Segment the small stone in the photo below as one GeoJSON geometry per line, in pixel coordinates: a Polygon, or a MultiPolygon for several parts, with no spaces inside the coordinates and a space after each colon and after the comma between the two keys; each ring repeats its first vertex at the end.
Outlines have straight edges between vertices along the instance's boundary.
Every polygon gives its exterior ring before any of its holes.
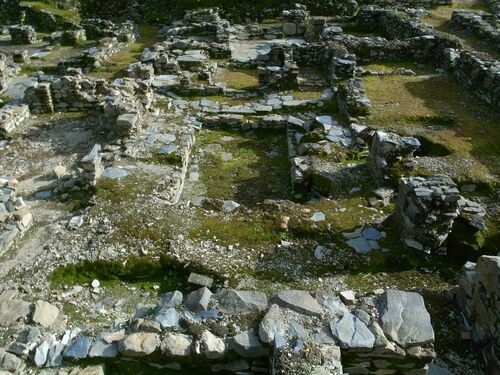
{"type": "Polygon", "coordinates": [[[188,279],[188,283],[209,288],[211,288],[213,284],[213,278],[212,278],[208,276],[202,275],[195,273],[191,273],[188,279]]]}

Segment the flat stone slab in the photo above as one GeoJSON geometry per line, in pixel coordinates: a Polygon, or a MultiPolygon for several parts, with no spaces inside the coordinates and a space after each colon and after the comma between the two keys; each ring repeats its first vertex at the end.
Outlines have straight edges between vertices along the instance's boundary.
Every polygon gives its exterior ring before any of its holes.
{"type": "Polygon", "coordinates": [[[225,289],[216,295],[215,297],[218,301],[220,310],[227,314],[249,314],[263,311],[267,309],[268,305],[266,294],[256,291],[243,291],[231,289],[225,289]]]}
{"type": "Polygon", "coordinates": [[[31,304],[27,302],[20,300],[14,299],[10,299],[12,300],[7,300],[0,303],[0,326],[7,326],[26,316],[30,314],[31,310],[31,304]]]}
{"type": "Polygon", "coordinates": [[[293,290],[289,290],[280,292],[271,298],[270,303],[275,304],[281,307],[285,307],[302,314],[312,316],[321,316],[323,310],[317,300],[312,297],[309,293],[305,291],[293,290]]]}
{"type": "Polygon", "coordinates": [[[330,327],[333,335],[338,341],[341,347],[345,349],[366,348],[373,348],[375,342],[375,338],[373,334],[363,322],[353,314],[348,313],[339,318],[335,319],[331,322],[330,327]]]}
{"type": "Polygon", "coordinates": [[[403,347],[419,346],[434,342],[434,331],[430,320],[430,316],[425,307],[423,297],[418,293],[395,290],[388,290],[382,296],[378,305],[381,326],[385,334],[391,339],[403,347]]]}
{"type": "Polygon", "coordinates": [[[127,176],[128,174],[129,173],[125,170],[120,168],[112,167],[108,167],[110,168],[106,168],[103,173],[103,176],[112,179],[119,179],[127,176]]]}

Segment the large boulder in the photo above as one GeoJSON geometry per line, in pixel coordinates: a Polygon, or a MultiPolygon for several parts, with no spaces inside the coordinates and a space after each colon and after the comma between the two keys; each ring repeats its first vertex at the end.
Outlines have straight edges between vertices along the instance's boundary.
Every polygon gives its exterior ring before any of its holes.
{"type": "Polygon", "coordinates": [[[425,307],[423,297],[418,293],[395,290],[388,290],[382,296],[378,305],[381,326],[386,336],[405,348],[415,346],[420,346],[434,342],[434,333],[429,314],[425,307]]]}

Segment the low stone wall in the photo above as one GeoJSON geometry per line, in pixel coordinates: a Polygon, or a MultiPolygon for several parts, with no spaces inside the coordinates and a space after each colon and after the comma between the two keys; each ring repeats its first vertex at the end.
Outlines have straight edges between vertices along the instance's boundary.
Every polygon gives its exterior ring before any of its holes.
{"type": "Polygon", "coordinates": [[[443,52],[446,66],[452,75],[459,81],[472,89],[475,94],[483,100],[496,108],[500,108],[500,62],[494,61],[486,60],[472,53],[465,51],[461,52],[452,49],[448,49],[443,52]]]}
{"type": "Polygon", "coordinates": [[[365,93],[363,79],[359,77],[355,77],[346,80],[340,83],[338,88],[337,97],[340,112],[347,116],[352,117],[363,116],[369,114],[372,105],[371,102],[365,93]]]}
{"type": "Polygon", "coordinates": [[[0,355],[10,355],[9,363],[15,371],[27,364],[20,357],[26,358],[40,368],[61,366],[89,359],[118,358],[129,360],[136,358],[155,358],[156,363],[171,363],[176,360],[175,369],[187,371],[198,359],[205,373],[253,371],[265,373],[269,367],[274,375],[304,375],[319,374],[340,375],[344,373],[365,373],[366,369],[385,369],[385,373],[426,374],[426,365],[436,356],[433,349],[434,331],[423,299],[419,294],[394,290],[383,291],[379,294],[356,295],[354,291],[344,291],[339,295],[319,292],[315,293],[299,290],[283,290],[270,297],[263,292],[221,288],[212,293],[213,278],[192,273],[188,280],[198,289],[185,293],[173,291],[160,295],[156,304],[137,304],[136,316],[115,326],[109,331],[97,333],[98,327],[59,329],[56,323],[63,318],[62,312],[56,305],[43,301],[32,303],[20,299],[17,293],[8,291],[2,295],[2,325],[9,327],[15,320],[24,319],[33,325],[24,326],[30,335],[17,335],[0,355]],[[230,329],[235,324],[241,326],[241,317],[248,323],[239,330],[230,329]]]}
{"type": "Polygon", "coordinates": [[[402,137],[396,134],[378,131],[374,134],[367,162],[372,176],[377,183],[381,184],[391,180],[392,169],[398,165],[404,168],[405,163],[412,162],[413,154],[420,146],[418,139],[411,137],[402,137]]]}
{"type": "Polygon", "coordinates": [[[298,4],[297,3],[296,9],[288,10],[283,11],[282,15],[283,27],[283,32],[285,36],[305,35],[307,28],[310,18],[310,13],[306,9],[306,8],[298,4]]]}
{"type": "Polygon", "coordinates": [[[137,130],[139,121],[143,112],[150,107],[153,98],[153,94],[150,84],[141,81],[137,82],[129,79],[118,80],[111,84],[102,79],[93,79],[80,76],[65,76],[60,78],[48,77],[28,88],[25,93],[25,99],[33,113],[44,113],[93,110],[103,111],[109,120],[111,128],[121,135],[137,130]]]}
{"type": "Polygon", "coordinates": [[[75,23],[59,15],[55,14],[43,9],[39,9],[30,5],[21,5],[18,10],[23,14],[24,20],[24,24],[33,25],[38,31],[43,32],[52,32],[56,31],[70,28],[75,26],[75,23]]]}
{"type": "Polygon", "coordinates": [[[453,13],[449,24],[451,28],[458,30],[462,32],[467,32],[473,34],[481,39],[490,41],[494,47],[500,50],[500,31],[489,22],[495,23],[495,20],[487,20],[493,16],[487,14],[484,12],[475,12],[464,10],[455,10],[453,13]]]}
{"type": "Polygon", "coordinates": [[[30,226],[32,222],[33,218],[21,197],[17,197],[16,190],[17,180],[0,178],[0,252],[0,256],[4,254],[14,243],[16,239],[23,235],[30,226]]]}
{"type": "Polygon", "coordinates": [[[10,58],[6,55],[0,52],[0,90],[4,89],[9,81],[10,81],[16,76],[17,70],[17,69],[13,62],[11,58],[10,58]]]}
{"type": "Polygon", "coordinates": [[[24,104],[8,104],[1,108],[0,109],[0,138],[4,137],[11,133],[15,128],[21,125],[30,117],[30,113],[28,105],[24,104]]]}
{"type": "Polygon", "coordinates": [[[20,0],[0,0],[0,24],[10,24],[18,22],[20,13],[19,8],[20,0]]]}
{"type": "Polygon", "coordinates": [[[420,22],[419,14],[411,14],[406,12],[393,9],[386,9],[374,6],[362,7],[357,17],[357,22],[361,25],[366,26],[373,30],[380,32],[389,39],[402,41],[415,38],[419,38],[415,44],[408,46],[417,51],[413,57],[436,60],[439,56],[444,48],[461,48],[461,43],[459,39],[448,34],[433,30],[431,26],[424,24],[420,22]]]}
{"type": "Polygon", "coordinates": [[[9,27],[9,33],[11,36],[11,44],[32,44],[37,42],[37,35],[34,28],[31,26],[28,25],[24,26],[13,26],[9,27]]]}
{"type": "Polygon", "coordinates": [[[465,264],[457,293],[457,298],[460,306],[464,314],[467,319],[473,340],[479,343],[485,359],[488,364],[492,374],[500,372],[500,326],[497,319],[500,315],[500,307],[499,303],[500,297],[500,256],[480,256],[476,263],[468,262],[465,264]]]}
{"type": "Polygon", "coordinates": [[[83,19],[80,25],[85,31],[88,38],[91,39],[99,40],[103,38],[115,38],[122,43],[133,43],[138,37],[136,25],[132,22],[115,23],[109,20],[91,18],[91,19],[83,19]]]}
{"type": "Polygon", "coordinates": [[[500,0],[485,0],[485,1],[489,6],[491,10],[494,17],[498,20],[500,17],[500,0]]]}

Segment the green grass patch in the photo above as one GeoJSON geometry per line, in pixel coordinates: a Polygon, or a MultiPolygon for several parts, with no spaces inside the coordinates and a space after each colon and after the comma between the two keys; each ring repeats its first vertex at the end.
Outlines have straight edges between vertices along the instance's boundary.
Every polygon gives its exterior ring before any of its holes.
{"type": "Polygon", "coordinates": [[[200,265],[193,263],[187,265],[180,262],[171,257],[164,255],[157,257],[139,257],[135,256],[119,260],[100,260],[92,262],[83,262],[75,264],[70,264],[56,269],[50,276],[50,281],[54,287],[59,288],[70,285],[83,285],[91,283],[95,279],[99,280],[104,287],[112,287],[121,283],[125,283],[130,286],[134,286],[146,290],[154,290],[153,286],[158,285],[160,286],[159,292],[171,291],[180,289],[183,290],[187,288],[187,280],[191,272],[196,272],[211,276],[219,283],[221,280],[218,275],[200,265]]]}
{"type": "Polygon", "coordinates": [[[454,35],[461,40],[466,50],[475,51],[473,50],[480,51],[489,55],[497,60],[500,59],[500,52],[493,42],[490,42],[478,36],[463,31],[450,28],[449,24],[453,11],[457,9],[479,10],[491,13],[491,10],[484,1],[468,0],[463,0],[461,1],[455,1],[450,5],[437,6],[431,9],[428,15],[422,19],[422,22],[432,25],[436,30],[454,35]]]}
{"type": "Polygon", "coordinates": [[[286,134],[284,130],[261,129],[246,133],[242,131],[219,129],[217,130],[202,130],[198,136],[198,146],[202,149],[204,154],[200,163],[200,181],[204,186],[209,197],[223,199],[233,199],[238,202],[248,205],[255,204],[269,198],[287,198],[291,192],[290,172],[287,151],[286,134]],[[232,155],[230,160],[223,160],[223,153],[232,155]]]}
{"type": "Polygon", "coordinates": [[[220,68],[216,74],[215,79],[219,81],[225,82],[229,88],[237,89],[242,90],[258,90],[258,71],[255,69],[236,69],[220,68]]]}
{"type": "MultiPolygon", "coordinates": [[[[498,113],[491,107],[484,103],[466,88],[455,81],[447,75],[439,76],[364,76],[365,88],[368,96],[373,104],[372,115],[364,120],[365,124],[385,127],[395,132],[411,135],[425,134],[428,139],[434,142],[443,144],[452,152],[457,154],[457,162],[465,157],[477,161],[479,168],[464,170],[465,175],[472,173],[484,176],[500,173],[500,165],[498,161],[500,154],[500,129],[498,125],[498,113]]],[[[456,167],[460,167],[462,163],[458,163],[456,167]]]]}
{"type": "Polygon", "coordinates": [[[19,5],[28,6],[34,9],[43,10],[47,11],[57,16],[67,19],[75,20],[75,21],[79,20],[78,10],[68,9],[61,9],[49,3],[40,1],[21,1],[19,5]]]}
{"type": "Polygon", "coordinates": [[[190,235],[191,238],[201,240],[212,240],[216,239],[221,245],[229,245],[240,244],[240,246],[248,248],[260,248],[277,244],[281,239],[286,238],[286,233],[280,229],[278,218],[271,214],[260,212],[254,212],[251,214],[243,214],[235,217],[223,218],[219,216],[202,216],[198,226],[191,230],[190,235]]]}

